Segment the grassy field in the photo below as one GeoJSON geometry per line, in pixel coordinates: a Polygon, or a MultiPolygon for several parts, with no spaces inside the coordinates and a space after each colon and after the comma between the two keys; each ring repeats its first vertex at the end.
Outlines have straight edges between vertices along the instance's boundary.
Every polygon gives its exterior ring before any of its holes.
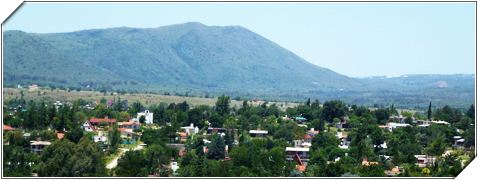
{"type": "MultiPolygon", "coordinates": [[[[24,95],[24,99],[29,100],[61,101],[66,102],[64,101],[70,102],[81,98],[88,101],[96,101],[98,102],[103,98],[110,100],[118,97],[131,103],[139,101],[144,105],[148,106],[162,102],[168,103],[178,103],[186,101],[193,106],[204,105],[214,106],[217,98],[188,97],[156,94],[133,94],[125,93],[127,94],[105,93],[94,91],[69,91],[57,89],[53,90],[47,89],[43,89],[31,90],[23,88],[3,88],[3,96],[4,100],[8,100],[22,97],[20,96],[22,91],[24,95]]],[[[278,102],[271,102],[268,104],[276,103],[281,109],[285,109],[288,107],[293,107],[297,105],[297,103],[278,102]]],[[[231,100],[231,106],[242,107],[242,101],[231,100]]],[[[253,105],[259,105],[264,102],[259,100],[257,101],[252,101],[253,105]]]]}

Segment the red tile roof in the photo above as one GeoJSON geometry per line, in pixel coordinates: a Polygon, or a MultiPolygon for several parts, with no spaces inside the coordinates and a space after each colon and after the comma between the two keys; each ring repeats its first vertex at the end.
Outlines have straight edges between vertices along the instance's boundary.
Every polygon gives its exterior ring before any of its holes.
{"type": "Polygon", "coordinates": [[[306,170],[306,166],[304,165],[297,165],[296,168],[298,171],[303,172],[306,170]]]}
{"type": "Polygon", "coordinates": [[[112,123],[116,122],[116,119],[110,119],[106,117],[107,118],[90,118],[89,122],[92,123],[96,123],[105,122],[112,123]]]}
{"type": "Polygon", "coordinates": [[[140,125],[140,123],[135,121],[129,121],[127,122],[119,122],[118,125],[132,125],[137,124],[135,125],[140,125]]]}
{"type": "Polygon", "coordinates": [[[3,125],[3,130],[6,131],[11,131],[16,129],[8,125],[3,124],[5,125],[3,125]]]}

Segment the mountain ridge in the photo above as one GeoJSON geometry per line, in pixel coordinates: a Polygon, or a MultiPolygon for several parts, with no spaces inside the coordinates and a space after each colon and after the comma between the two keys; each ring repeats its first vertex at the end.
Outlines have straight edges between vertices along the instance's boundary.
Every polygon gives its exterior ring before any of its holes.
{"type": "Polygon", "coordinates": [[[232,93],[246,96],[250,95],[285,96],[289,97],[310,96],[321,97],[338,91],[358,95],[362,92],[396,91],[391,87],[413,91],[425,89],[415,87],[421,84],[407,85],[406,80],[385,81],[376,79],[353,78],[313,64],[275,43],[241,26],[209,26],[195,22],[152,28],[143,28],[121,27],[102,29],[93,29],[59,33],[28,33],[20,31],[4,31],[4,80],[7,85],[38,83],[47,85],[101,89],[108,90],[147,90],[151,91],[172,90],[180,90],[201,92],[232,93]]]}

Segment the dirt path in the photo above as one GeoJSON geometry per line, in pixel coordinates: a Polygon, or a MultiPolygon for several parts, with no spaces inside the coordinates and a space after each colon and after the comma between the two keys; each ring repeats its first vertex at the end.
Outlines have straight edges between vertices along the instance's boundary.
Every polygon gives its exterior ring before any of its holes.
{"type": "MultiPolygon", "coordinates": [[[[108,169],[112,169],[116,167],[118,163],[119,158],[121,158],[123,154],[127,151],[129,151],[129,149],[121,148],[119,148],[120,152],[118,156],[114,158],[111,162],[107,164],[106,168],[108,169]]],[[[138,144],[137,146],[133,148],[133,152],[134,151],[140,150],[144,148],[145,147],[140,145],[142,144],[138,144]]]]}

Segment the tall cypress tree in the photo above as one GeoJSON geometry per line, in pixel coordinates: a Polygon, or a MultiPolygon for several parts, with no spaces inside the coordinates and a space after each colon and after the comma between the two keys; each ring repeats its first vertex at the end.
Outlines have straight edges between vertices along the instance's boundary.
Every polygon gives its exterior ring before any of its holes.
{"type": "Polygon", "coordinates": [[[431,120],[432,116],[431,103],[431,101],[430,101],[428,109],[428,120],[431,120]]]}

